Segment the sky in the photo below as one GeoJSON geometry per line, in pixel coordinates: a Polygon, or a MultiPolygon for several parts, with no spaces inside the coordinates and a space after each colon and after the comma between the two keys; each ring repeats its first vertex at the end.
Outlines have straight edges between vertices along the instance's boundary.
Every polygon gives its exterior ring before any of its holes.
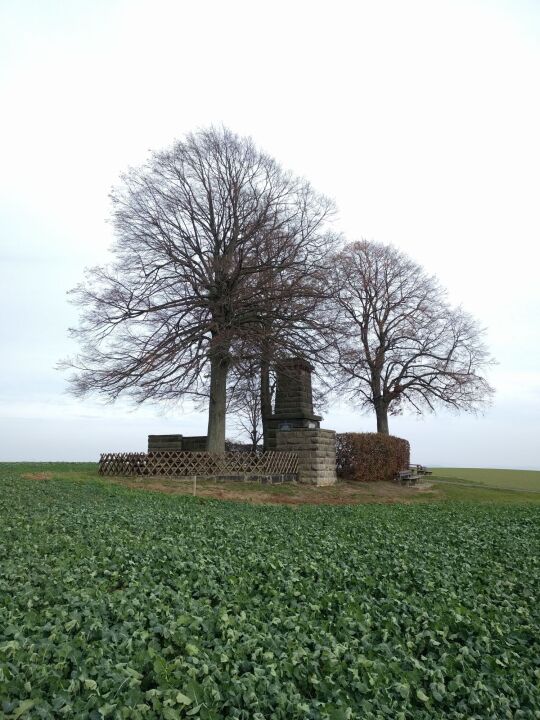
{"type": "MultiPolygon", "coordinates": [[[[76,400],[67,394],[66,376],[54,366],[77,349],[66,330],[78,321],[65,293],[82,279],[84,268],[108,262],[112,235],[108,194],[122,172],[191,130],[221,123],[240,134],[251,136],[259,146],[335,201],[339,211],[335,226],[351,240],[365,239],[394,244],[440,279],[453,303],[462,305],[487,329],[487,342],[498,364],[488,374],[497,391],[493,405],[479,416],[443,412],[422,417],[406,415],[390,419],[390,432],[411,441],[412,461],[438,466],[540,469],[540,4],[535,0],[451,0],[292,2],[148,0],[0,0],[0,424],[0,460],[97,460],[101,451],[145,450],[148,433],[205,434],[207,416],[187,405],[134,407],[122,401],[110,406],[95,398],[76,400]]],[[[323,427],[344,431],[374,431],[375,418],[341,404],[325,409],[323,427]]]]}

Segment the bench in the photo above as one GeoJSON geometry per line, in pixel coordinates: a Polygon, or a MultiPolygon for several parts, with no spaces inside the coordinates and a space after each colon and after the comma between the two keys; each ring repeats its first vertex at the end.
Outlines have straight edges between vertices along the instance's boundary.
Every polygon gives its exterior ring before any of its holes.
{"type": "Polygon", "coordinates": [[[417,464],[411,464],[407,470],[398,471],[394,477],[395,482],[399,482],[400,484],[415,485],[424,476],[433,474],[433,473],[424,466],[417,464]]]}
{"type": "Polygon", "coordinates": [[[410,485],[412,483],[414,484],[419,477],[411,470],[404,470],[396,473],[395,477],[395,481],[399,482],[401,484],[406,484],[410,485]]]}
{"type": "Polygon", "coordinates": [[[424,466],[419,464],[411,464],[409,467],[411,471],[412,471],[418,475],[422,476],[425,475],[431,475],[433,471],[426,469],[428,468],[424,466]]]}

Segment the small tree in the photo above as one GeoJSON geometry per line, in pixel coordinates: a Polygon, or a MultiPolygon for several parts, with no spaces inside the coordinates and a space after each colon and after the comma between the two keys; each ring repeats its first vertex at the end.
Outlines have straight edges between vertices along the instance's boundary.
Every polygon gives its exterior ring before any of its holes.
{"type": "Polygon", "coordinates": [[[273,159],[258,150],[250,139],[239,137],[227,130],[209,129],[192,134],[166,151],[155,153],[144,166],[127,171],[112,197],[116,242],[112,250],[115,260],[111,266],[88,269],[86,280],[72,292],[73,301],[81,308],[81,323],[70,332],[82,345],[80,354],[62,364],[75,370],[71,378],[71,390],[79,396],[93,391],[113,400],[123,393],[138,401],[209,397],[208,450],[223,453],[225,440],[226,385],[230,367],[240,359],[235,351],[255,345],[263,334],[261,317],[275,318],[291,290],[289,275],[306,264],[316,248],[332,203],[312,190],[308,183],[283,171],[273,159]]]}
{"type": "Polygon", "coordinates": [[[258,364],[254,362],[248,362],[235,369],[234,377],[228,393],[229,397],[227,411],[232,416],[234,428],[249,439],[252,451],[257,451],[263,438],[263,430],[261,406],[260,378],[258,364]]]}
{"type": "Polygon", "coordinates": [[[483,339],[484,332],[473,318],[460,308],[452,308],[447,302],[445,292],[434,277],[429,275],[417,264],[393,247],[371,242],[362,241],[347,245],[337,257],[333,274],[333,300],[340,314],[335,343],[335,364],[339,372],[342,385],[354,402],[375,409],[378,432],[388,434],[388,414],[398,414],[407,406],[420,413],[426,410],[433,410],[439,405],[452,407],[458,410],[473,411],[490,399],[493,390],[481,373],[492,362],[483,339]]]}

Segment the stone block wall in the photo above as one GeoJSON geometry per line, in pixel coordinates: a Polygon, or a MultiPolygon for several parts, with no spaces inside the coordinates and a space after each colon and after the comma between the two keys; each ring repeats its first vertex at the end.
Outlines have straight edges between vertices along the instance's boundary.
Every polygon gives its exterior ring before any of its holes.
{"type": "Polygon", "coordinates": [[[169,434],[165,435],[148,435],[148,452],[173,451],[181,451],[183,448],[183,436],[180,434],[169,434]]]}
{"type": "Polygon", "coordinates": [[[334,484],[336,480],[336,444],[335,431],[317,428],[313,429],[302,428],[303,429],[284,430],[276,430],[276,450],[282,452],[294,452],[298,454],[298,482],[320,486],[334,484]]]}
{"type": "Polygon", "coordinates": [[[207,441],[207,436],[184,436],[182,440],[182,450],[185,451],[198,452],[202,452],[206,451],[207,441]]]}
{"type": "Polygon", "coordinates": [[[180,434],[170,434],[166,435],[148,435],[148,452],[179,451],[188,451],[197,452],[206,451],[206,444],[207,440],[206,436],[184,436],[180,434]]]}

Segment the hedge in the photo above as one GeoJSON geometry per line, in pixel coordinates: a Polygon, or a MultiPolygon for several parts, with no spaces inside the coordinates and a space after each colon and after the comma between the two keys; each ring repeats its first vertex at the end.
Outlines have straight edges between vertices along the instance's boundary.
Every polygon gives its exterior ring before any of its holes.
{"type": "Polygon", "coordinates": [[[367,482],[371,481],[392,480],[398,471],[408,469],[410,461],[410,445],[407,440],[393,436],[376,433],[345,433],[336,435],[336,468],[338,476],[350,480],[367,482]]]}

